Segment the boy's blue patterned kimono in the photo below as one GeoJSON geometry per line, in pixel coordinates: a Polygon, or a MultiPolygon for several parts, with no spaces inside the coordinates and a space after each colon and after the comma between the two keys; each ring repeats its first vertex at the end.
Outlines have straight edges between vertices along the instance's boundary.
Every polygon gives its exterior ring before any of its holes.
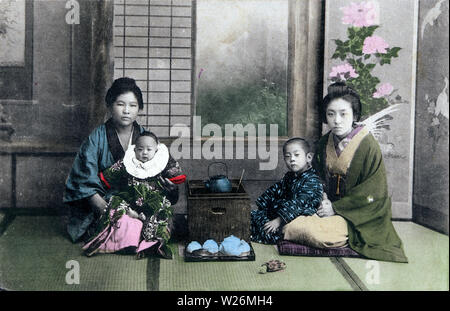
{"type": "Polygon", "coordinates": [[[289,172],[278,182],[265,191],[256,201],[258,209],[251,212],[251,240],[259,243],[272,244],[276,244],[279,239],[282,238],[282,227],[293,220],[297,217],[302,215],[309,216],[314,214],[322,201],[323,186],[313,167],[301,173],[289,172]],[[276,232],[267,234],[263,228],[264,224],[278,217],[281,217],[281,224],[279,228],[276,232]]]}

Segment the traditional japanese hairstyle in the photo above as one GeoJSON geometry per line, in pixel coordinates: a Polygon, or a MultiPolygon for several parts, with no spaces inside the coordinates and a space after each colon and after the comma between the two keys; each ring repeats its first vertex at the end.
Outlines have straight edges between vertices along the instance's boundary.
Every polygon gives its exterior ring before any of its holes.
{"type": "Polygon", "coordinates": [[[344,99],[350,103],[353,111],[353,115],[356,122],[360,121],[361,115],[361,111],[362,107],[361,104],[360,97],[356,91],[349,86],[342,82],[338,82],[331,84],[328,88],[328,94],[324,98],[321,106],[319,110],[320,116],[323,123],[327,124],[326,113],[327,108],[330,103],[334,100],[340,98],[344,99]]]}
{"type": "Polygon", "coordinates": [[[105,100],[107,107],[110,107],[117,99],[121,95],[126,93],[131,92],[135,95],[138,102],[139,109],[143,109],[144,105],[143,100],[142,93],[140,89],[137,85],[135,80],[131,78],[126,77],[122,77],[115,80],[112,85],[107,92],[105,100]]]}

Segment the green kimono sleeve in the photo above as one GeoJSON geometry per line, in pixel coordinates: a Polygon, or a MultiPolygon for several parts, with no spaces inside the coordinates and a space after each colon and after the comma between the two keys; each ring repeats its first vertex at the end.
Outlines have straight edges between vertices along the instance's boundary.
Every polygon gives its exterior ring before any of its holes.
{"type": "Polygon", "coordinates": [[[127,185],[128,178],[128,174],[122,160],[115,163],[110,167],[100,173],[100,178],[105,186],[111,191],[122,191],[127,185]]]}
{"type": "Polygon", "coordinates": [[[66,181],[65,190],[63,198],[63,203],[68,203],[81,200],[89,197],[97,193],[104,195],[106,190],[99,177],[98,173],[105,168],[113,164],[113,158],[109,151],[104,126],[101,126],[96,129],[91,134],[83,143],[74,160],[72,168],[66,181]]]}

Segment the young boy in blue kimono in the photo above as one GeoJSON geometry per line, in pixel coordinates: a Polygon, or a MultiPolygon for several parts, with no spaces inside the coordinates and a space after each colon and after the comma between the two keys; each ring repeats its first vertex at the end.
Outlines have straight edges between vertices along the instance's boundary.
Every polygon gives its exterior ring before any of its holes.
{"type": "Polygon", "coordinates": [[[311,163],[313,156],[310,146],[306,140],[294,137],[286,141],[283,147],[283,152],[284,160],[289,171],[285,175],[281,180],[266,190],[256,201],[258,209],[251,212],[251,240],[255,242],[267,244],[276,244],[278,240],[283,238],[282,230],[283,226],[302,215],[311,215],[315,214],[322,200],[323,188],[321,181],[312,167],[311,163]]]}

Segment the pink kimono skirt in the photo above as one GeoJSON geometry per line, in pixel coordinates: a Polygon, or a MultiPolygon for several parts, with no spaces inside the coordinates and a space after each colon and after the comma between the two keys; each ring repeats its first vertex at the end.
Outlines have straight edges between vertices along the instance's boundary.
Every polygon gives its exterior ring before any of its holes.
{"type": "MultiPolygon", "coordinates": [[[[162,245],[158,240],[146,241],[141,238],[141,234],[143,223],[138,219],[132,218],[125,214],[120,217],[117,222],[109,224],[107,227],[90,241],[83,246],[83,250],[87,256],[91,256],[97,253],[113,253],[128,248],[134,248],[138,258],[142,258],[145,250],[147,250],[153,247],[158,247],[162,245]]],[[[115,211],[111,211],[111,218],[114,212],[115,211]]]]}

